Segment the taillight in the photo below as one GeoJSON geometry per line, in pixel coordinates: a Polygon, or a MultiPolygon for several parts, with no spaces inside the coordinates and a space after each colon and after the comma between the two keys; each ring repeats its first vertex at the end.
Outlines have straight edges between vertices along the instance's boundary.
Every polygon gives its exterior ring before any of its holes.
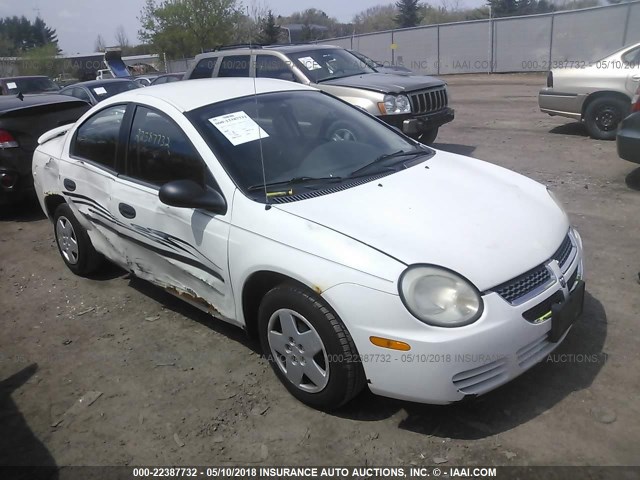
{"type": "Polygon", "coordinates": [[[19,144],[9,132],[5,130],[0,130],[0,148],[4,149],[7,148],[14,148],[19,146],[19,144]]]}
{"type": "Polygon", "coordinates": [[[553,87],[553,74],[550,70],[547,76],[547,87],[553,87]]]}
{"type": "Polygon", "coordinates": [[[640,110],[640,86],[639,86],[632,100],[631,112],[639,112],[640,110]]]}

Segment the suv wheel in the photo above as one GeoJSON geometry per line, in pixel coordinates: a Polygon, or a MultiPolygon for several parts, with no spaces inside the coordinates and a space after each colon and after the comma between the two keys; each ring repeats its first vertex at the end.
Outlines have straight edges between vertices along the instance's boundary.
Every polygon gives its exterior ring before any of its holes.
{"type": "Polygon", "coordinates": [[[437,136],[439,131],[438,126],[424,133],[413,136],[414,139],[426,145],[431,145],[435,140],[437,136]]]}
{"type": "Polygon", "coordinates": [[[334,122],[327,128],[326,135],[327,138],[333,141],[358,141],[359,136],[360,136],[356,129],[354,129],[347,121],[339,120],[334,122]]]}

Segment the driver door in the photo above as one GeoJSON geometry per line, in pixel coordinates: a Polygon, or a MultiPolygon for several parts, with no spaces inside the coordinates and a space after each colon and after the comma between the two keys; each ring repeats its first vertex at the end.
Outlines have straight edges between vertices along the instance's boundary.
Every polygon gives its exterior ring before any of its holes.
{"type": "Polygon", "coordinates": [[[211,173],[181,127],[166,114],[158,110],[138,105],[133,115],[127,146],[125,174],[116,178],[113,192],[111,209],[119,224],[128,266],[135,275],[161,286],[184,299],[228,320],[235,318],[235,310],[228,271],[227,250],[230,210],[224,215],[217,215],[200,209],[172,207],[162,203],[159,198],[159,188],[171,180],[189,179],[209,188],[218,188],[211,173]]]}

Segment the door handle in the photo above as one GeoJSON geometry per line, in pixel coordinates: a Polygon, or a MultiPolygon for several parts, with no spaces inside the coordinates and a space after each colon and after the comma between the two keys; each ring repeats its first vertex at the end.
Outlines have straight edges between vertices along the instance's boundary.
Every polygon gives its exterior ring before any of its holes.
{"type": "Polygon", "coordinates": [[[633,75],[632,78],[635,81],[640,81],[640,74],[635,74],[637,75],[633,75]]]}
{"type": "Polygon", "coordinates": [[[135,218],[136,214],[136,212],[134,208],[129,205],[120,202],[119,206],[119,210],[123,217],[130,219],[131,219],[135,218]]]}
{"type": "Polygon", "coordinates": [[[66,177],[63,181],[63,184],[64,186],[67,190],[72,192],[76,190],[76,184],[74,181],[67,178],[66,177]]]}

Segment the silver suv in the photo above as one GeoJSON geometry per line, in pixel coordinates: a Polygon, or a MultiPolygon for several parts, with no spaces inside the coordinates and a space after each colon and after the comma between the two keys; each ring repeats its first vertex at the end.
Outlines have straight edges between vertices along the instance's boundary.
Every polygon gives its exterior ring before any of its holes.
{"type": "MultiPolygon", "coordinates": [[[[368,112],[422,143],[429,144],[435,140],[440,126],[453,120],[455,111],[448,106],[448,93],[446,83],[433,77],[412,75],[404,76],[388,75],[378,72],[341,47],[326,45],[305,45],[242,46],[224,47],[218,50],[198,55],[184,78],[188,79],[228,77],[265,77],[286,80],[310,85],[335,96],[368,112]]],[[[349,140],[357,135],[345,125],[333,133],[336,139],[349,140]]]]}

